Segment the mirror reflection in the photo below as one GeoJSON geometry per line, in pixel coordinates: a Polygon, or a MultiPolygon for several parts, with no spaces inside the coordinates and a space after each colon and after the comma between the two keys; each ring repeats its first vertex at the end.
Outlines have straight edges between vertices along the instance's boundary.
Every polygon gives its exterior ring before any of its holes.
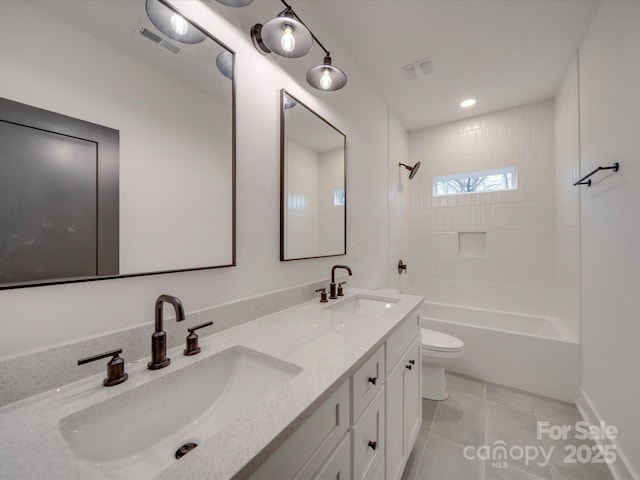
{"type": "Polygon", "coordinates": [[[281,260],[293,260],[346,254],[346,136],[283,89],[281,95],[281,260]]]}
{"type": "MultiPolygon", "coordinates": [[[[105,273],[95,266],[105,249],[99,233],[83,236],[95,244],[79,246],[78,234],[62,250],[49,243],[39,250],[39,256],[60,266],[52,275],[42,274],[44,260],[39,260],[18,276],[6,275],[7,265],[26,264],[10,257],[18,249],[22,258],[35,259],[28,247],[48,237],[39,230],[61,228],[66,234],[99,227],[101,166],[99,156],[87,150],[91,167],[80,175],[81,158],[57,160],[55,171],[65,187],[51,190],[55,202],[62,190],[69,194],[65,201],[79,209],[78,215],[45,213],[46,199],[42,205],[32,199],[51,186],[42,184],[21,200],[13,202],[15,226],[0,222],[0,273],[0,288],[120,275],[131,275],[235,265],[234,198],[234,54],[203,30],[159,0],[38,0],[0,2],[0,39],[4,45],[12,45],[3,54],[3,80],[2,95],[6,100],[116,132],[116,182],[116,221],[110,228],[116,231],[116,267],[105,273]],[[66,268],[62,251],[83,251],[90,266],[66,268]],[[93,183],[76,187],[83,192],[75,196],[74,183],[79,175],[93,183]],[[81,217],[85,223],[80,228],[74,222],[81,217]],[[168,21],[168,30],[162,28],[162,21],[168,21]]],[[[14,157],[6,149],[0,152],[0,166],[5,184],[25,185],[25,173],[32,170],[41,182],[51,178],[52,162],[12,145],[14,157]],[[29,167],[14,168],[16,159],[27,156],[32,160],[29,167]]],[[[16,124],[4,104],[0,105],[0,125],[16,124]]],[[[69,135],[56,121],[46,128],[55,137],[69,135]]],[[[80,137],[86,143],[99,143],[96,139],[80,137]]],[[[40,127],[22,124],[27,130],[40,127]]],[[[25,145],[32,146],[33,140],[25,139],[25,145]]],[[[56,234],[57,243],[66,237],[56,234]]],[[[47,154],[55,149],[42,147],[47,154]]]]}

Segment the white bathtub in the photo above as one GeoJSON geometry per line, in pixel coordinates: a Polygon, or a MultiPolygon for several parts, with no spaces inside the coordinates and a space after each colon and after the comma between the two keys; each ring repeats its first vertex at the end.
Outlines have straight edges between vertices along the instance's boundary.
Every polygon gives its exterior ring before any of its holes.
{"type": "Polygon", "coordinates": [[[462,306],[425,302],[421,310],[421,326],[453,335],[465,343],[465,357],[451,370],[491,382],[567,401],[574,401],[578,390],[579,378],[580,344],[556,325],[553,319],[462,306]]]}

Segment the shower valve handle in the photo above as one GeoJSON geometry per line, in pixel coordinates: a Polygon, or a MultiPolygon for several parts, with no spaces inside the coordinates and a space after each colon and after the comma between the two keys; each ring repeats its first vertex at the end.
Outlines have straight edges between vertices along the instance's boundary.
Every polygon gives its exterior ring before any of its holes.
{"type": "Polygon", "coordinates": [[[398,273],[400,274],[405,273],[406,275],[407,269],[407,264],[404,263],[402,259],[401,258],[398,262],[398,273]]]}

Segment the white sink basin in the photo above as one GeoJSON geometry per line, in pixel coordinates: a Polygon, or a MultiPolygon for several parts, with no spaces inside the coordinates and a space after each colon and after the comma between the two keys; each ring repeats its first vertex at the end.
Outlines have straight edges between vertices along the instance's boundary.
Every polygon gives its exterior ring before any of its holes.
{"type": "Polygon", "coordinates": [[[241,346],[236,346],[201,361],[62,419],[59,424],[60,431],[77,458],[88,467],[109,478],[150,478],[176,461],[175,452],[186,443],[201,444],[244,413],[301,371],[299,367],[241,346]]]}
{"type": "Polygon", "coordinates": [[[362,294],[358,294],[345,299],[328,307],[328,309],[350,314],[368,316],[376,316],[385,312],[394,307],[399,300],[391,297],[381,297],[362,294]]]}

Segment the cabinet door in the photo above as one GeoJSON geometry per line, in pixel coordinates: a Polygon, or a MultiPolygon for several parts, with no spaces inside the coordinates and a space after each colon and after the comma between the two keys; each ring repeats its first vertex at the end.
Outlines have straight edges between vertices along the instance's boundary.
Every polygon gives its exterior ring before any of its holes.
{"type": "Polygon", "coordinates": [[[380,467],[375,475],[372,480],[385,480],[385,467],[384,465],[380,465],[380,467]]]}
{"type": "Polygon", "coordinates": [[[305,471],[304,476],[298,477],[305,480],[311,478],[317,472],[348,432],[349,416],[349,382],[345,382],[288,438],[250,478],[252,480],[288,480],[296,478],[300,471],[305,471]]]}
{"type": "Polygon", "coordinates": [[[404,401],[405,449],[404,453],[405,457],[409,455],[421,426],[422,420],[421,377],[421,338],[418,336],[412,344],[404,358],[404,365],[402,369],[404,377],[403,383],[404,401]]]}
{"type": "Polygon", "coordinates": [[[406,450],[405,445],[406,438],[404,424],[405,424],[404,391],[403,385],[405,373],[405,365],[404,361],[400,361],[387,378],[386,385],[386,404],[387,408],[386,415],[386,433],[387,437],[386,448],[386,480],[395,480],[401,478],[403,466],[406,462],[405,453],[406,450]]]}

